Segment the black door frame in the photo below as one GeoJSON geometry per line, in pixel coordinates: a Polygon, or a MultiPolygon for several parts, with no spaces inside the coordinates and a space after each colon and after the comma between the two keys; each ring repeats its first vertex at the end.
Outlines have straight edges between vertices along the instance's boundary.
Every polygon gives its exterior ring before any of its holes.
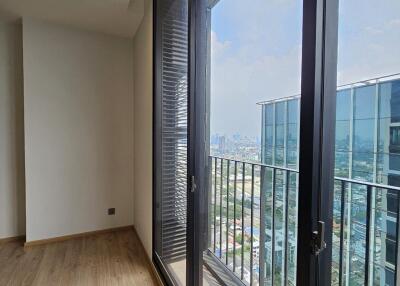
{"type": "MultiPolygon", "coordinates": [[[[302,70],[301,83],[301,101],[299,175],[299,203],[298,216],[299,220],[297,266],[297,285],[329,285],[331,280],[332,223],[334,152],[337,62],[338,0],[303,0],[302,70]],[[317,230],[318,221],[325,221],[325,240],[328,246],[318,257],[312,254],[313,231],[317,230]]],[[[187,249],[187,285],[202,285],[202,264],[203,242],[207,241],[205,220],[207,209],[206,189],[207,163],[207,110],[206,83],[207,27],[207,18],[206,11],[209,0],[189,0],[189,103],[188,202],[187,249]]],[[[159,128],[154,120],[153,122],[153,261],[167,285],[173,285],[173,280],[163,266],[160,259],[154,251],[155,239],[155,202],[157,183],[154,175],[157,170],[155,143],[159,128]]],[[[157,0],[153,0],[154,50],[153,73],[153,121],[156,108],[156,104],[159,81],[158,65],[159,49],[156,44],[157,38],[157,0]]]]}
{"type": "Polygon", "coordinates": [[[332,234],[333,200],[335,127],[337,72],[338,18],[339,0],[303,0],[303,36],[302,59],[301,98],[299,181],[299,207],[298,211],[299,225],[298,233],[297,278],[298,285],[331,285],[332,234]],[[325,236],[326,248],[317,256],[313,254],[314,239],[313,232],[317,230],[318,220],[325,223],[325,236]]]}
{"type": "Polygon", "coordinates": [[[187,247],[188,258],[187,285],[197,286],[202,285],[203,275],[203,263],[202,254],[207,241],[207,218],[207,199],[208,155],[207,116],[206,116],[208,100],[207,99],[207,76],[206,72],[207,62],[207,14],[208,0],[189,0],[189,99],[189,137],[188,180],[190,187],[188,191],[188,219],[187,232],[189,237],[187,247]]]}
{"type": "MultiPolygon", "coordinates": [[[[201,258],[206,232],[200,230],[205,230],[205,226],[197,214],[201,213],[206,216],[206,202],[200,202],[201,197],[200,190],[206,189],[202,181],[197,179],[206,175],[208,159],[206,155],[207,145],[199,144],[199,138],[206,134],[205,125],[200,122],[206,108],[207,101],[203,100],[206,93],[205,87],[206,79],[206,73],[202,68],[205,64],[207,50],[202,50],[203,46],[197,44],[207,39],[204,28],[206,17],[205,0],[188,0],[188,6],[189,17],[188,21],[189,35],[188,68],[189,72],[188,87],[188,170],[187,179],[188,183],[187,196],[187,237],[192,238],[186,240],[187,249],[186,260],[186,284],[195,286],[202,284],[202,262],[201,258]],[[196,168],[200,165],[205,167],[202,169],[196,168]],[[202,150],[196,153],[195,150],[202,150]]],[[[158,67],[161,62],[160,51],[161,51],[159,30],[161,24],[157,16],[159,12],[157,0],[153,0],[153,6],[153,169],[152,230],[153,234],[152,239],[152,260],[163,281],[167,285],[176,285],[175,279],[170,274],[154,249],[158,239],[155,237],[157,218],[156,206],[157,190],[161,186],[156,174],[160,172],[160,166],[157,161],[160,155],[160,151],[157,147],[157,137],[161,130],[156,113],[161,111],[160,106],[157,102],[161,84],[161,72],[158,67]]]]}

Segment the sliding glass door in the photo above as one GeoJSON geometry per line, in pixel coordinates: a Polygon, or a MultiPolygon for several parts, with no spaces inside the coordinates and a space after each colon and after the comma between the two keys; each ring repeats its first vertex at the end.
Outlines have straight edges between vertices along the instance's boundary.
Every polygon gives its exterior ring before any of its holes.
{"type": "Polygon", "coordinates": [[[296,285],[297,229],[298,222],[299,136],[301,84],[302,28],[303,1],[261,1],[219,0],[209,5],[208,22],[208,61],[209,83],[208,96],[209,102],[208,119],[209,149],[208,221],[209,242],[204,253],[204,271],[214,273],[224,283],[231,281],[248,285],[296,285]]]}
{"type": "Polygon", "coordinates": [[[400,91],[400,52],[398,48],[400,37],[399,1],[382,1],[377,5],[372,1],[340,1],[338,69],[336,118],[335,122],[336,134],[334,139],[335,151],[335,182],[333,208],[332,285],[400,285],[399,265],[400,165],[400,91]]]}
{"type": "Polygon", "coordinates": [[[168,285],[329,285],[334,277],[331,270],[336,253],[332,243],[335,239],[332,235],[333,200],[334,170],[337,56],[338,0],[307,0],[297,1],[259,0],[251,1],[229,0],[154,0],[154,192],[153,259],[168,285]]]}

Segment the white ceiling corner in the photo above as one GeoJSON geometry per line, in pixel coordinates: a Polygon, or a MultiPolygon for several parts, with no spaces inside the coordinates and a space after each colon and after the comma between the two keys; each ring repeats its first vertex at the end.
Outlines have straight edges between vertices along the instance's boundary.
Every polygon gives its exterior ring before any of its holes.
{"type": "Polygon", "coordinates": [[[96,31],[126,37],[133,37],[143,17],[144,9],[144,0],[0,0],[0,17],[8,20],[10,17],[17,18],[25,17],[73,26],[88,30],[96,31]]]}

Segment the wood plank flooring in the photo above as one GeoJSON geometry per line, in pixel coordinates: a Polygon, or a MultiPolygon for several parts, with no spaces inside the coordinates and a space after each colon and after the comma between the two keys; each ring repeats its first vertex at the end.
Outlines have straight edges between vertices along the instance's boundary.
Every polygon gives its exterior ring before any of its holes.
{"type": "Polygon", "coordinates": [[[22,242],[12,242],[0,244],[0,286],[17,286],[21,285],[46,286],[82,285],[87,286],[96,285],[137,286],[158,285],[139,241],[133,230],[126,230],[116,232],[96,235],[33,247],[24,249],[22,242]]]}

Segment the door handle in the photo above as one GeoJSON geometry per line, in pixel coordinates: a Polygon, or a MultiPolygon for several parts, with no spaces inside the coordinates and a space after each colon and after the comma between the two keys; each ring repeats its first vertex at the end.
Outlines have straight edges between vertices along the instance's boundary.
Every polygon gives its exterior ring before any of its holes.
{"type": "Polygon", "coordinates": [[[312,244],[312,250],[314,255],[317,256],[326,248],[325,233],[325,222],[321,221],[318,221],[317,226],[317,230],[313,232],[312,239],[313,237],[312,244]]]}

